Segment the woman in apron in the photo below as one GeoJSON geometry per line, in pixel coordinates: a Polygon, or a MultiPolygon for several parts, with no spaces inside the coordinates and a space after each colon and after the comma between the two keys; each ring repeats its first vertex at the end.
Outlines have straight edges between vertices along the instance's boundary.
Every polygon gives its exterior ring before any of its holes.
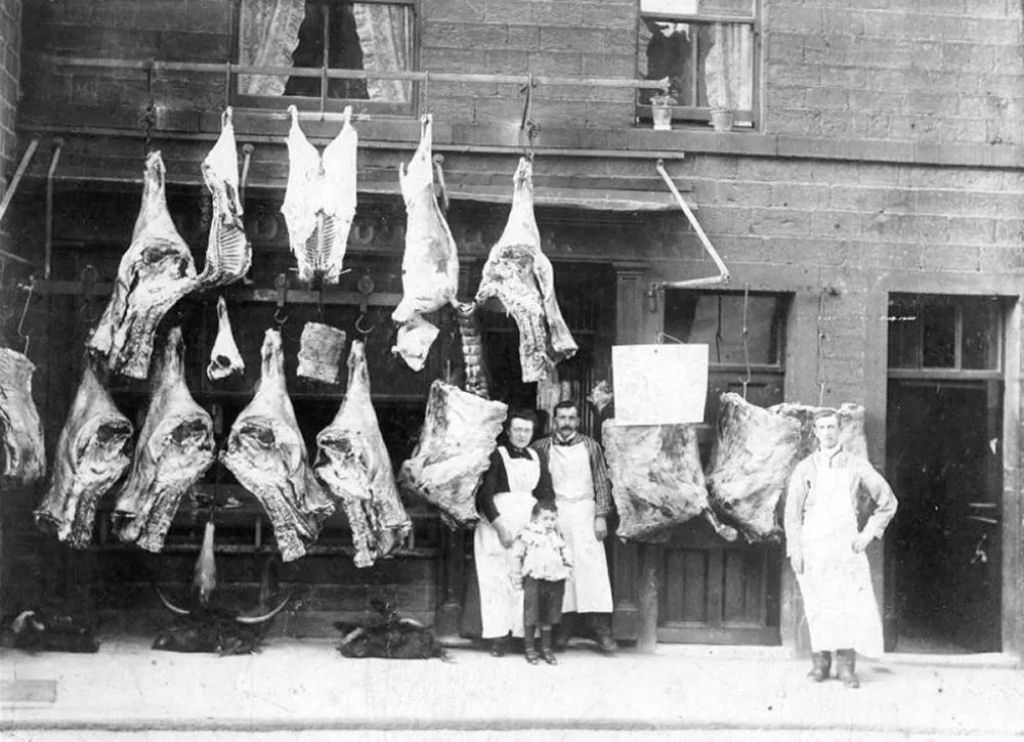
{"type": "Polygon", "coordinates": [[[511,412],[508,423],[508,444],[499,445],[491,457],[491,465],[476,495],[477,509],[481,517],[477,524],[474,539],[474,555],[480,593],[482,637],[491,642],[491,655],[501,656],[506,652],[508,635],[523,637],[523,591],[513,586],[514,558],[511,549],[516,533],[529,522],[531,510],[536,499],[553,499],[549,474],[541,466],[538,455],[528,448],[536,425],[536,418],[531,411],[511,412]]]}

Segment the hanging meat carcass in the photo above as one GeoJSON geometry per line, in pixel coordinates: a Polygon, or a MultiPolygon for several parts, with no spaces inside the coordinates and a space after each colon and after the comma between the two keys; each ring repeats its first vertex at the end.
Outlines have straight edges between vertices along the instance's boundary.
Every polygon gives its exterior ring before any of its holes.
{"type": "Polygon", "coordinates": [[[456,316],[459,328],[464,367],[464,386],[465,390],[484,399],[489,399],[487,372],[483,352],[483,346],[481,326],[475,303],[458,304],[456,316]]]}
{"type": "Polygon", "coordinates": [[[357,567],[371,566],[375,560],[387,556],[395,550],[409,533],[411,522],[403,507],[397,491],[391,462],[371,400],[370,383],[363,341],[353,341],[348,360],[348,385],[345,398],[333,422],[317,435],[318,453],[314,469],[318,478],[332,495],[341,501],[351,527],[357,567]]]}
{"type": "Polygon", "coordinates": [[[286,387],[281,336],[276,329],[267,329],[261,352],[261,378],[252,401],[235,420],[220,459],[242,484],[260,500],[271,521],[283,561],[292,561],[302,557],[317,538],[322,523],[334,510],[333,502],[322,490],[307,461],[307,452],[286,387]]]}
{"type": "Polygon", "coordinates": [[[240,374],[244,373],[245,366],[235,342],[227,311],[226,300],[221,296],[217,301],[218,329],[216,338],[210,354],[210,361],[207,368],[207,375],[210,380],[217,380],[225,378],[235,373],[240,374]]]}
{"type": "Polygon", "coordinates": [[[358,135],[351,123],[352,107],[344,108],[342,129],[333,141],[326,146],[321,157],[299,127],[297,108],[292,104],[288,109],[292,124],[286,141],[289,155],[289,171],[284,202],[281,209],[286,221],[292,251],[297,258],[299,279],[307,284],[319,280],[326,284],[336,284],[340,277],[357,200],[357,157],[358,135]]]}
{"type": "Polygon", "coordinates": [[[541,239],[534,215],[533,200],[532,165],[528,159],[522,157],[513,178],[514,189],[511,209],[505,229],[497,242],[491,249],[476,296],[476,302],[486,308],[494,308],[512,315],[519,329],[522,376],[524,382],[536,382],[548,375],[550,369],[559,362],[572,357],[578,348],[562,316],[555,294],[553,270],[550,262],[541,249],[541,239]]]}
{"type": "Polygon", "coordinates": [[[413,370],[420,370],[426,355],[422,340],[429,338],[428,349],[438,331],[431,323],[421,319],[423,314],[435,311],[447,304],[456,306],[459,266],[456,244],[435,196],[432,154],[432,116],[428,114],[421,117],[421,140],[407,167],[399,166],[400,186],[407,212],[407,221],[402,268],[403,298],[392,314],[392,320],[400,326],[399,339],[395,349],[413,370]]]}
{"type": "Polygon", "coordinates": [[[232,121],[232,110],[229,106],[222,115],[222,131],[216,143],[202,163],[202,172],[205,183],[211,194],[213,208],[204,269],[199,278],[200,285],[205,289],[229,284],[245,276],[251,266],[252,249],[244,230],[243,209],[240,198],[237,149],[232,121]]]}
{"type": "Polygon", "coordinates": [[[117,410],[108,392],[98,380],[87,358],[82,378],[58,442],[48,489],[34,515],[37,525],[44,530],[55,533],[58,539],[77,549],[86,549],[92,540],[97,503],[117,482],[131,463],[128,453],[129,443],[134,430],[128,419],[117,410]]]}
{"type": "Polygon", "coordinates": [[[643,542],[662,542],[670,538],[670,529],[699,515],[706,519],[721,537],[732,542],[737,535],[735,530],[721,523],[710,508],[698,451],[696,428],[690,425],[618,425],[613,418],[602,424],[602,440],[608,462],[613,497],[620,520],[617,532],[619,538],[643,542]]]}
{"type": "Polygon", "coordinates": [[[401,465],[398,476],[398,486],[403,493],[419,496],[440,508],[443,520],[451,527],[469,526],[478,520],[475,504],[475,493],[486,470],[506,417],[507,406],[501,402],[489,401],[436,379],[430,387],[424,421],[417,445],[410,458],[401,465]]]}
{"type": "Polygon", "coordinates": [[[194,401],[186,385],[184,374],[184,351],[180,328],[176,327],[169,332],[165,347],[157,365],[152,382],[152,397],[137,443],[131,473],[116,502],[114,515],[118,535],[123,541],[132,542],[149,552],[161,552],[167,532],[185,492],[192,487],[216,460],[212,417],[194,401]]]}
{"type": "Polygon", "coordinates": [[[337,384],[339,380],[340,363],[346,340],[346,332],[318,322],[307,322],[303,327],[298,355],[298,376],[331,384],[337,384]]]}
{"type": "Polygon", "coordinates": [[[26,486],[32,485],[44,476],[46,467],[44,437],[40,418],[32,396],[31,382],[35,366],[24,354],[7,348],[0,348],[0,485],[5,487],[26,486]]]}
{"type": "Polygon", "coordinates": [[[134,229],[131,244],[121,259],[111,298],[98,324],[88,340],[87,347],[105,360],[109,369],[126,376],[141,379],[147,377],[156,329],[165,314],[175,303],[198,285],[193,259],[188,247],[176,230],[167,209],[165,191],[165,168],[159,152],[151,152],[146,161],[142,205],[134,229]]]}
{"type": "Polygon", "coordinates": [[[777,507],[786,489],[789,477],[800,456],[800,424],[793,418],[773,413],[749,403],[736,393],[725,393],[721,397],[717,426],[717,437],[712,453],[707,480],[711,506],[723,520],[741,531],[747,540],[753,543],[781,538],[782,533],[776,514],[777,507]]]}
{"type": "MultiPolygon", "coordinates": [[[[845,403],[836,409],[840,421],[839,443],[847,452],[862,458],[868,459],[867,444],[864,429],[864,407],[858,404],[845,403]]],[[[814,433],[814,414],[826,408],[790,403],[781,403],[768,408],[769,412],[793,418],[799,422],[801,430],[800,450],[797,459],[798,461],[816,451],[818,446],[814,433]]]]}

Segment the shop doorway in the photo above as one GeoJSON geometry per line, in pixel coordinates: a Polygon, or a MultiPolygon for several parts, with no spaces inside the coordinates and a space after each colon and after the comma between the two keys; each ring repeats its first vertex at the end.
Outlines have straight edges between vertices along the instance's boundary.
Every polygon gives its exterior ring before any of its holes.
{"type": "Polygon", "coordinates": [[[899,511],[887,535],[887,571],[893,581],[888,612],[897,618],[890,626],[889,646],[898,652],[951,653],[1001,651],[1001,563],[1002,423],[1003,387],[1000,378],[999,319],[998,303],[988,299],[931,297],[906,299],[890,307],[890,319],[900,326],[890,330],[890,364],[887,411],[887,473],[899,499],[899,511]]]}

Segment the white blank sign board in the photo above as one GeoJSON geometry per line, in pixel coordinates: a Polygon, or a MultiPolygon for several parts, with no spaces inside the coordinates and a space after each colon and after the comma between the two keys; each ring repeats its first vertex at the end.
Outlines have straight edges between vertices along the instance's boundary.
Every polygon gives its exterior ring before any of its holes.
{"type": "Polygon", "coordinates": [[[644,425],[698,423],[703,421],[708,382],[708,345],[702,344],[641,345],[612,346],[615,414],[616,423],[622,425],[644,425]]]}

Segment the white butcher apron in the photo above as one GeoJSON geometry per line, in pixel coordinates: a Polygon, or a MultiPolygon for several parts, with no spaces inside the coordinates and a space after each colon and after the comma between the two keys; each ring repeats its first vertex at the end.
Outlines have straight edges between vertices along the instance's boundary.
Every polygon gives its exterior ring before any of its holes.
{"type": "Polygon", "coordinates": [[[562,612],[611,613],[613,607],[606,555],[603,543],[596,538],[594,531],[595,507],[593,482],[588,450],[584,443],[567,446],[551,444],[549,458],[549,468],[555,492],[560,524],[573,564],[570,576],[566,581],[562,612]]]}
{"type": "MultiPolygon", "coordinates": [[[[474,538],[474,554],[480,593],[482,630],[482,638],[502,638],[511,631],[514,636],[523,637],[523,590],[514,588],[512,580],[514,561],[512,550],[502,545],[496,529],[482,516],[476,526],[474,538]]],[[[538,455],[528,448],[531,459],[509,458],[505,447],[498,447],[507,475],[510,492],[494,495],[494,503],[503,522],[513,536],[530,521],[531,511],[536,501],[532,493],[539,481],[540,467],[538,455]]]]}
{"type": "Polygon", "coordinates": [[[858,532],[856,515],[850,495],[851,487],[849,470],[829,467],[823,461],[818,467],[814,486],[807,496],[802,531],[804,573],[797,576],[803,598],[813,652],[852,648],[861,654],[871,657],[881,656],[884,650],[881,621],[872,585],[867,554],[853,551],[852,543],[858,532]]]}

